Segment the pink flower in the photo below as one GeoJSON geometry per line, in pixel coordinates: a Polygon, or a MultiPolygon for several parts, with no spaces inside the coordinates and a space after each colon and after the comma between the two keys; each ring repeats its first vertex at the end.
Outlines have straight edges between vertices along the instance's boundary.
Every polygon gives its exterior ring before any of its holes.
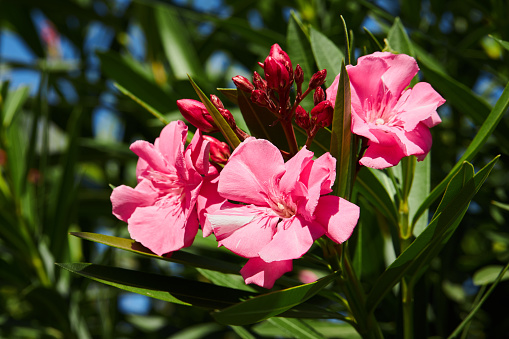
{"type": "MultiPolygon", "coordinates": [[[[397,165],[402,158],[411,155],[415,155],[419,161],[423,161],[431,147],[432,139],[429,129],[442,121],[436,111],[438,106],[442,105],[445,101],[428,83],[420,82],[410,89],[405,89],[419,70],[416,60],[406,54],[394,54],[387,52],[378,52],[359,58],[357,66],[346,66],[351,84],[352,123],[351,127],[352,133],[365,137],[369,140],[367,149],[364,155],[360,160],[360,164],[369,167],[379,169],[397,165]]],[[[327,99],[334,105],[339,79],[339,74],[333,83],[327,90],[327,99]]]]}
{"type": "Polygon", "coordinates": [[[136,172],[138,181],[137,187],[133,188],[123,185],[115,188],[111,196],[111,200],[113,207],[113,214],[118,218],[128,223],[128,229],[131,237],[158,255],[162,255],[191,245],[198,230],[198,214],[196,206],[203,180],[202,176],[209,175],[205,180],[209,182],[217,172],[214,167],[209,166],[209,142],[203,139],[199,130],[197,131],[188,147],[184,150],[187,133],[187,126],[181,121],[175,121],[164,127],[154,144],[144,141],[136,141],[130,146],[131,150],[139,156],[136,172]]]}
{"type": "Polygon", "coordinates": [[[285,163],[278,148],[265,140],[248,138],[235,149],[219,177],[218,191],[221,197],[244,204],[224,203],[220,209],[207,215],[220,246],[224,246],[239,255],[250,259],[240,272],[247,283],[253,283],[268,288],[272,287],[276,279],[286,272],[292,270],[292,260],[299,258],[309,250],[315,240],[325,234],[334,241],[340,243],[348,239],[353,231],[359,216],[359,208],[348,201],[335,196],[325,195],[331,192],[331,187],[335,178],[335,159],[328,153],[313,161],[313,153],[304,147],[291,159],[285,163]]]}

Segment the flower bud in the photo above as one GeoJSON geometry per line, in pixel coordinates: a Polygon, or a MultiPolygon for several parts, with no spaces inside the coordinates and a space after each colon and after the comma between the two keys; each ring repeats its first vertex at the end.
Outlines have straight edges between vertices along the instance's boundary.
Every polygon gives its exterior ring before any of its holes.
{"type": "Polygon", "coordinates": [[[297,84],[298,85],[303,83],[304,76],[303,71],[300,65],[301,64],[297,64],[295,71],[295,81],[297,84]]]}
{"type": "Polygon", "coordinates": [[[311,110],[311,120],[313,124],[321,128],[329,126],[332,122],[333,115],[334,109],[332,105],[329,101],[322,101],[316,106],[311,110]]]}
{"type": "Polygon", "coordinates": [[[311,89],[314,89],[324,84],[327,74],[326,68],[322,70],[317,72],[311,77],[309,84],[309,88],[311,89]]]}
{"type": "Polygon", "coordinates": [[[203,139],[204,139],[210,142],[210,159],[215,162],[221,164],[225,164],[230,156],[230,150],[228,145],[224,142],[222,142],[215,138],[211,136],[207,135],[203,135],[203,139]]]}
{"type": "Polygon", "coordinates": [[[219,109],[223,109],[225,108],[222,102],[216,95],[212,94],[210,96],[211,101],[215,107],[219,110],[219,109]]]}
{"type": "Polygon", "coordinates": [[[298,126],[306,130],[310,129],[311,123],[309,115],[302,106],[299,105],[296,109],[295,117],[295,121],[298,126]]]}
{"type": "Polygon", "coordinates": [[[284,90],[288,88],[291,80],[290,75],[285,65],[270,56],[266,58],[264,66],[265,78],[267,82],[267,87],[274,90],[279,91],[284,90]]]}
{"type": "Polygon", "coordinates": [[[269,55],[269,57],[271,57],[283,65],[287,65],[292,70],[292,66],[291,61],[287,53],[283,51],[279,45],[278,44],[274,44],[271,48],[269,55]]]}
{"type": "Polygon", "coordinates": [[[230,126],[233,129],[237,128],[236,127],[236,123],[234,118],[230,111],[226,109],[222,108],[218,108],[218,110],[225,120],[230,126]]]}
{"type": "Polygon", "coordinates": [[[314,104],[315,106],[319,104],[321,102],[325,100],[325,93],[322,88],[323,87],[318,87],[315,91],[313,96],[314,104]]]}
{"type": "Polygon", "coordinates": [[[267,87],[267,84],[265,80],[261,77],[259,73],[255,71],[253,75],[253,81],[254,85],[257,90],[261,90],[266,91],[267,87]]]}
{"type": "Polygon", "coordinates": [[[193,125],[204,132],[209,133],[219,131],[212,117],[208,112],[206,108],[203,103],[192,99],[181,99],[177,101],[178,109],[186,120],[193,125]]]}
{"type": "Polygon", "coordinates": [[[260,106],[264,107],[269,105],[269,99],[266,92],[262,90],[254,90],[251,94],[251,100],[256,104],[260,106]]]}
{"type": "Polygon", "coordinates": [[[247,78],[240,75],[238,75],[232,78],[232,79],[237,88],[245,92],[250,93],[254,90],[254,86],[247,78]]]}

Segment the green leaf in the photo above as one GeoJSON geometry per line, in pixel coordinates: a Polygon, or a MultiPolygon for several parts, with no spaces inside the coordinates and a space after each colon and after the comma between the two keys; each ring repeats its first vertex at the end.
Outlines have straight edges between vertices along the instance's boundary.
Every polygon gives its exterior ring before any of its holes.
{"type": "Polygon", "coordinates": [[[270,318],[267,322],[272,324],[283,331],[291,335],[292,338],[301,339],[320,339],[325,337],[310,326],[302,320],[298,319],[276,318],[270,318]]]}
{"type": "Polygon", "coordinates": [[[225,120],[217,109],[203,92],[196,84],[189,75],[189,79],[193,87],[200,98],[200,99],[207,109],[209,113],[213,118],[215,123],[218,127],[225,138],[232,148],[233,150],[241,143],[237,136],[229,125],[225,120]]]}
{"type": "MultiPolygon", "coordinates": [[[[322,336],[330,338],[357,339],[361,338],[356,329],[347,323],[338,322],[334,322],[326,320],[300,320],[299,323],[304,324],[304,326],[311,328],[322,336]]],[[[298,338],[299,328],[293,330],[291,326],[283,327],[284,323],[278,322],[279,318],[272,318],[253,327],[254,332],[264,337],[293,338],[298,338]]],[[[287,321],[291,319],[283,319],[287,321]]]]}
{"type": "Polygon", "coordinates": [[[22,107],[28,98],[29,96],[30,90],[28,86],[20,86],[15,90],[9,91],[5,100],[0,108],[2,108],[1,113],[3,120],[3,126],[6,127],[10,126],[11,122],[15,115],[22,107]]]}
{"type": "Polygon", "coordinates": [[[113,52],[96,53],[97,54],[101,61],[101,68],[105,75],[113,80],[134,96],[148,105],[158,112],[165,113],[172,110],[175,105],[176,97],[159,87],[147,73],[143,72],[140,68],[133,67],[136,62],[125,57],[121,57],[117,54],[113,52]]]}
{"type": "Polygon", "coordinates": [[[509,51],[509,42],[499,39],[491,35],[488,36],[490,37],[496,41],[504,48],[509,51]]]}
{"type": "Polygon", "coordinates": [[[200,268],[233,274],[238,274],[240,270],[240,266],[230,263],[225,262],[212,258],[206,258],[186,252],[182,250],[174,252],[169,256],[159,256],[155,254],[147,248],[135,241],[130,239],[120,238],[112,236],[85,232],[71,232],[71,235],[84,239],[113,247],[157,259],[169,261],[200,268]]]}
{"type": "Polygon", "coordinates": [[[499,99],[491,111],[489,115],[468,147],[465,151],[463,155],[445,178],[434,188],[430,194],[424,201],[414,215],[412,222],[413,226],[424,212],[438,197],[442,193],[454,174],[462,165],[464,161],[471,161],[474,156],[476,155],[487,140],[489,138],[504,115],[509,105],[509,83],[508,83],[499,99]]]}
{"type": "Polygon", "coordinates": [[[228,100],[237,105],[238,105],[238,100],[237,89],[229,88],[217,88],[217,90],[223,94],[228,100]]]}
{"type": "MultiPolygon", "coordinates": [[[[485,285],[493,283],[504,269],[504,267],[500,265],[489,265],[491,266],[486,266],[480,269],[474,273],[473,277],[473,281],[474,285],[485,285]]],[[[509,279],[509,272],[505,272],[501,279],[501,281],[509,279]]]]}
{"type": "Polygon", "coordinates": [[[164,301],[185,305],[189,305],[211,309],[219,309],[233,305],[246,298],[253,295],[252,293],[195,281],[174,277],[159,275],[114,267],[105,266],[87,263],[58,263],[57,265],[67,270],[93,280],[128,291],[144,295],[164,301]]]}
{"type": "Polygon", "coordinates": [[[315,282],[298,286],[261,295],[227,308],[213,313],[213,317],[220,323],[234,325],[245,325],[261,321],[280,314],[302,303],[310,298],[328,285],[332,280],[338,276],[338,273],[334,273],[318,280],[315,282]]]}
{"type": "Polygon", "coordinates": [[[197,77],[202,74],[198,56],[190,41],[192,41],[188,35],[188,31],[180,20],[175,10],[166,5],[158,5],[154,7],[155,16],[163,48],[174,75],[178,79],[184,79],[189,75],[193,77],[197,77]]]}
{"type": "Polygon", "coordinates": [[[330,154],[337,159],[336,166],[336,179],[333,188],[333,194],[344,198],[349,199],[351,194],[353,174],[355,170],[355,160],[354,143],[352,142],[351,123],[351,101],[350,82],[344,61],[341,66],[341,71],[337,91],[333,116],[330,149],[330,154]]]}
{"type": "Polygon", "coordinates": [[[422,274],[422,270],[438,253],[456,229],[467,209],[470,201],[480,188],[489,174],[499,157],[497,157],[474,176],[473,166],[466,161],[450,182],[442,200],[430,223],[422,233],[412,243],[386,270],[375,283],[367,298],[366,307],[370,313],[391,289],[405,275],[410,275],[414,281],[422,274]]]}
{"type": "MultiPolygon", "coordinates": [[[[184,329],[166,338],[167,339],[189,339],[206,338],[212,334],[216,332],[223,331],[224,327],[214,322],[210,322],[208,323],[204,323],[191,326],[187,327],[184,329]]],[[[167,321],[167,319],[164,320],[167,321]]]]}
{"type": "Polygon", "coordinates": [[[115,87],[121,92],[125,95],[129,97],[134,101],[151,113],[153,116],[160,120],[163,124],[167,124],[169,123],[162,114],[155,109],[151,106],[140,99],[128,90],[119,84],[115,82],[115,87]]]}
{"type": "Polygon", "coordinates": [[[280,123],[274,124],[277,119],[272,112],[270,112],[267,108],[259,106],[253,103],[250,98],[250,95],[240,90],[237,92],[238,104],[243,117],[252,135],[258,138],[266,139],[281,149],[288,148],[288,143],[280,123]]]}
{"type": "Polygon", "coordinates": [[[256,339],[247,329],[241,326],[231,326],[231,327],[237,335],[238,334],[241,338],[242,339],[256,339]]]}
{"type": "MultiPolygon", "coordinates": [[[[425,198],[429,195],[431,183],[430,184],[431,166],[431,154],[428,154],[424,160],[415,164],[414,180],[408,197],[409,217],[409,221],[413,220],[414,216],[425,198]]],[[[416,221],[413,225],[413,234],[417,237],[429,223],[426,210],[416,221]]]]}
{"type": "Polygon", "coordinates": [[[310,27],[310,40],[311,46],[316,63],[319,69],[327,69],[327,77],[325,83],[327,87],[331,85],[335,78],[341,72],[341,64],[344,60],[344,55],[340,49],[328,38],[320,32],[312,27],[310,27]]]}
{"type": "Polygon", "coordinates": [[[243,278],[239,275],[220,273],[222,272],[213,271],[205,269],[197,268],[197,271],[214,284],[219,286],[228,287],[251,292],[257,292],[256,289],[251,286],[246,284],[243,278]]]}
{"type": "Polygon", "coordinates": [[[362,167],[358,174],[355,187],[370,203],[390,221],[394,225],[398,225],[398,210],[391,197],[383,184],[381,183],[379,178],[373,174],[373,170],[365,167],[362,167]]]}
{"type": "Polygon", "coordinates": [[[370,30],[365,27],[363,27],[364,30],[368,35],[378,49],[378,51],[382,51],[383,49],[382,45],[380,43],[376,37],[373,34],[370,30]]]}
{"type": "Polygon", "coordinates": [[[388,48],[392,51],[399,53],[403,53],[411,56],[415,56],[415,52],[412,44],[405,30],[405,29],[400,20],[399,17],[396,17],[393,24],[388,33],[387,38],[388,48]]]}

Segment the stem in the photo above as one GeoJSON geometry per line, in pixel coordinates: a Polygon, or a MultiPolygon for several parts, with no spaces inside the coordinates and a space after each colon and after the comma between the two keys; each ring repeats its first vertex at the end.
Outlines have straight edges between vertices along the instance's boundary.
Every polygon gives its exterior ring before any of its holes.
{"type": "Polygon", "coordinates": [[[281,121],[281,125],[283,128],[289,147],[289,152],[291,156],[295,155],[298,151],[298,147],[293,127],[291,120],[283,120],[281,121]]]}
{"type": "Polygon", "coordinates": [[[413,283],[404,278],[401,285],[402,287],[402,297],[403,319],[403,330],[405,339],[409,339],[413,338],[413,294],[413,283]]]}

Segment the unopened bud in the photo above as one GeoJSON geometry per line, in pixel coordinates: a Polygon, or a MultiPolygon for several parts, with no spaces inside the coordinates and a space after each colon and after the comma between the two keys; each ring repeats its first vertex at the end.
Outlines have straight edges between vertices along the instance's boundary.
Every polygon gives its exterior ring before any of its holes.
{"type": "Polygon", "coordinates": [[[264,64],[262,62],[258,62],[258,64],[263,70],[264,68],[264,64]]]}
{"type": "Polygon", "coordinates": [[[218,110],[223,117],[230,126],[233,129],[237,128],[236,127],[235,119],[234,118],[230,111],[226,109],[223,109],[219,108],[218,110]]]}
{"type": "Polygon", "coordinates": [[[246,77],[239,75],[236,76],[232,78],[232,79],[237,88],[245,92],[250,93],[254,90],[254,86],[246,77]]]}
{"type": "Polygon", "coordinates": [[[319,104],[321,102],[325,100],[325,93],[322,88],[323,87],[318,87],[315,91],[313,96],[314,104],[315,106],[319,104]]]}
{"type": "Polygon", "coordinates": [[[256,104],[263,107],[268,106],[268,97],[265,91],[261,90],[254,90],[251,94],[251,100],[256,104]]]}
{"type": "Polygon", "coordinates": [[[177,101],[177,105],[179,110],[184,118],[190,123],[196,127],[204,132],[209,133],[219,131],[212,117],[208,112],[204,104],[201,102],[191,99],[181,99],[177,101]]]}
{"type": "Polygon", "coordinates": [[[254,85],[257,90],[261,90],[265,91],[267,88],[267,84],[265,80],[261,77],[259,73],[255,71],[253,75],[253,81],[254,85]]]}
{"type": "Polygon", "coordinates": [[[215,107],[219,110],[219,109],[223,109],[225,108],[222,102],[216,95],[212,94],[210,96],[211,101],[215,107]]]}
{"type": "Polygon", "coordinates": [[[332,122],[333,115],[334,109],[332,105],[329,101],[322,101],[316,106],[311,110],[311,120],[313,124],[321,128],[329,126],[332,122]]]}
{"type": "Polygon", "coordinates": [[[311,123],[309,115],[302,106],[299,105],[296,109],[295,116],[295,121],[297,125],[305,130],[309,129],[311,125],[311,123]]]}
{"type": "Polygon", "coordinates": [[[210,142],[210,159],[215,162],[221,164],[226,164],[231,154],[229,147],[225,142],[222,142],[215,138],[211,136],[207,135],[203,135],[204,139],[210,142]]]}
{"type": "Polygon", "coordinates": [[[320,86],[322,86],[325,81],[327,74],[326,68],[322,70],[317,72],[311,77],[309,84],[309,88],[312,89],[314,89],[320,86]]]}
{"type": "Polygon", "coordinates": [[[303,83],[304,76],[303,71],[300,65],[301,64],[297,64],[295,71],[295,81],[297,84],[298,85],[303,83]]]}
{"type": "Polygon", "coordinates": [[[290,68],[288,69],[292,69],[292,66],[291,61],[287,53],[283,51],[279,45],[278,44],[274,44],[271,48],[269,55],[272,58],[283,65],[289,64],[286,66],[290,68]]]}

